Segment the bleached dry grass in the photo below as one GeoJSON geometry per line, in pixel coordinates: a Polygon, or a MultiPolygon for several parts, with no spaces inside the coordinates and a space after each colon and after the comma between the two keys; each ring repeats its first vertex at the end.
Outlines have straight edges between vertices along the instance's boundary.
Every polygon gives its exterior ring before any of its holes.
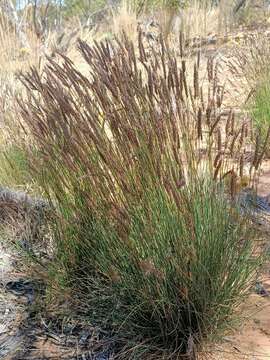
{"type": "Polygon", "coordinates": [[[136,37],[138,19],[137,18],[136,9],[134,5],[135,4],[130,1],[126,0],[123,0],[121,5],[120,6],[117,10],[112,10],[112,26],[111,30],[114,34],[118,36],[122,34],[124,31],[128,36],[128,37],[134,41],[136,37]]]}
{"type": "Polygon", "coordinates": [[[234,0],[221,0],[218,6],[212,6],[210,2],[202,2],[198,0],[194,0],[191,5],[187,8],[181,11],[175,25],[175,30],[178,31],[180,30],[184,32],[188,38],[203,37],[213,34],[222,36],[227,34],[230,30],[233,25],[234,21],[232,10],[234,4],[234,0]]]}

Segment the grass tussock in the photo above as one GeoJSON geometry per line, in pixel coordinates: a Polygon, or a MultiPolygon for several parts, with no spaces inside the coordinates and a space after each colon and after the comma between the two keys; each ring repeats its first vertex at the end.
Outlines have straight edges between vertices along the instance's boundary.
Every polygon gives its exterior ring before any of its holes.
{"type": "Polygon", "coordinates": [[[250,164],[246,163],[245,153],[249,147],[250,128],[247,123],[238,124],[232,112],[224,113],[222,106],[224,88],[218,81],[218,66],[210,59],[207,69],[207,93],[199,83],[200,57],[196,60],[191,75],[186,67],[184,41],[181,34],[179,41],[180,62],[175,59],[161,38],[156,49],[147,47],[139,34],[138,55],[132,42],[126,38],[121,41],[101,43],[91,47],[80,40],[78,47],[89,69],[88,78],[79,72],[69,58],[61,55],[59,61],[51,59],[41,75],[36,69],[20,77],[27,90],[27,100],[18,98],[25,130],[30,138],[33,153],[31,171],[34,178],[59,209],[55,238],[54,280],[65,286],[71,286],[82,300],[84,310],[95,324],[108,328],[125,341],[123,359],[142,359],[154,353],[156,358],[178,358],[181,354],[193,359],[202,339],[214,337],[227,326],[233,312],[247,292],[258,265],[254,250],[249,224],[241,218],[236,203],[240,182],[258,170],[263,154],[258,147],[250,164]]]}

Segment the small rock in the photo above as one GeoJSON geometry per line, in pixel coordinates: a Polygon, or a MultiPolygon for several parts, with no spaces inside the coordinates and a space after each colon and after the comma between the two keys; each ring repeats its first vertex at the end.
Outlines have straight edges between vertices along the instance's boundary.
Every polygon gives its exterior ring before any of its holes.
{"type": "Polygon", "coordinates": [[[19,279],[15,281],[10,281],[5,284],[5,289],[10,292],[17,296],[25,296],[27,299],[28,304],[32,304],[34,301],[34,287],[33,283],[27,280],[23,279],[19,279]]]}
{"type": "Polygon", "coordinates": [[[269,297],[270,295],[269,293],[263,286],[260,282],[257,282],[255,286],[255,291],[257,294],[262,296],[263,297],[269,297]]]}
{"type": "Polygon", "coordinates": [[[89,338],[91,335],[90,331],[82,331],[80,335],[79,344],[79,345],[83,345],[83,346],[87,345],[87,342],[89,338]]]}

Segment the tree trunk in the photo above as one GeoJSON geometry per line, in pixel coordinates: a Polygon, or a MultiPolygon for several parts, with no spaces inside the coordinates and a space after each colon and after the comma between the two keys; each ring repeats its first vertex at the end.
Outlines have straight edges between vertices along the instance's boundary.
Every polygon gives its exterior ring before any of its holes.
{"type": "Polygon", "coordinates": [[[29,46],[26,35],[22,28],[22,24],[19,21],[18,15],[12,0],[0,0],[0,9],[7,18],[9,22],[13,25],[22,47],[27,48],[29,48],[29,46]]]}

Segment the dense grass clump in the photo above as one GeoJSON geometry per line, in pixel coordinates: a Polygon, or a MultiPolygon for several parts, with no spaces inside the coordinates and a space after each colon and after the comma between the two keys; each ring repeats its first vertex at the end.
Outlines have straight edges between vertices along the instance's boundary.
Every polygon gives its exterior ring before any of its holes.
{"type": "Polygon", "coordinates": [[[72,287],[82,300],[83,307],[94,323],[107,327],[129,341],[124,358],[142,358],[151,352],[166,359],[185,353],[191,359],[196,347],[203,338],[215,335],[227,324],[233,311],[247,291],[257,266],[252,244],[252,234],[247,222],[242,219],[236,206],[238,184],[243,177],[257,169],[261,158],[258,151],[249,165],[244,157],[249,141],[249,124],[236,122],[232,112],[224,114],[222,107],[224,88],[218,81],[218,68],[211,59],[208,64],[206,92],[199,82],[199,56],[190,75],[185,60],[184,40],[181,35],[178,60],[166,47],[161,38],[155,49],[147,47],[139,34],[138,50],[127,40],[97,44],[92,48],[80,41],[79,48],[89,68],[89,77],[82,75],[69,59],[62,56],[59,62],[51,60],[41,76],[35,69],[21,79],[28,90],[27,101],[19,99],[25,130],[32,139],[31,145],[41,167],[35,167],[35,156],[32,157],[32,172],[35,179],[60,210],[55,233],[55,254],[54,265],[61,270],[61,282],[72,287]]]}
{"type": "Polygon", "coordinates": [[[231,207],[221,189],[217,190],[212,183],[207,182],[184,188],[179,195],[180,207],[170,199],[164,189],[156,189],[146,190],[140,202],[129,208],[129,229],[119,231],[105,220],[94,221],[89,214],[85,216],[82,227],[72,229],[84,240],[78,247],[74,246],[65,265],[68,272],[72,269],[70,276],[80,277],[81,281],[79,286],[86,296],[85,300],[88,306],[88,313],[92,321],[104,327],[113,325],[114,329],[131,341],[141,343],[141,348],[131,349],[127,358],[135,358],[136,351],[147,351],[144,347],[147,343],[149,353],[158,348],[169,358],[180,353],[191,355],[202,340],[216,338],[232,320],[233,311],[247,293],[258,264],[253,257],[252,232],[239,218],[236,210],[231,207]],[[70,257],[75,261],[70,268],[70,257]]]}

